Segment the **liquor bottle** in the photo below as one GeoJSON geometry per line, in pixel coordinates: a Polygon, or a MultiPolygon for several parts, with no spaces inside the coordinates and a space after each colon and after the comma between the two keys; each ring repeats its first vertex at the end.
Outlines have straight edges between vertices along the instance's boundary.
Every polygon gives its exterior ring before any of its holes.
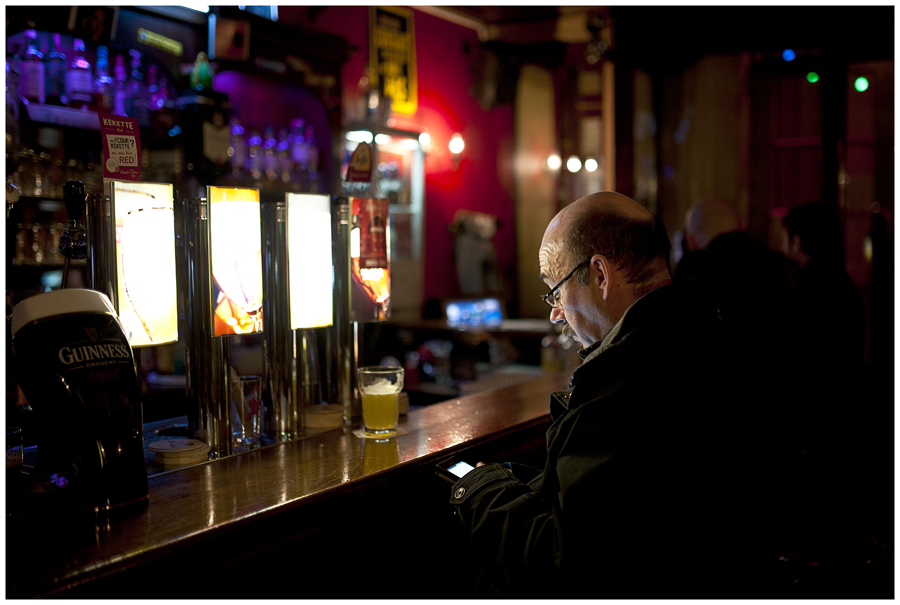
{"type": "Polygon", "coordinates": [[[233,178],[243,178],[244,174],[244,167],[247,157],[247,148],[244,136],[245,131],[236,115],[232,120],[231,131],[231,137],[229,153],[230,175],[233,178]]]}
{"type": "Polygon", "coordinates": [[[307,147],[308,167],[309,190],[314,193],[318,192],[321,188],[319,181],[319,162],[320,154],[315,139],[313,124],[307,124],[304,133],[304,143],[307,147]]]}
{"type": "Polygon", "coordinates": [[[291,137],[286,126],[282,126],[279,130],[277,149],[277,161],[279,176],[282,183],[287,184],[291,182],[292,163],[291,154],[291,137]]]}
{"type": "Polygon", "coordinates": [[[109,67],[108,50],[106,46],[99,46],[97,49],[97,76],[94,81],[93,88],[95,96],[95,100],[94,105],[98,111],[107,113],[113,111],[115,106],[115,85],[113,79],[109,73],[109,67]]]}
{"type": "Polygon", "coordinates": [[[318,171],[319,163],[319,150],[316,144],[313,124],[306,124],[304,132],[304,142],[308,150],[307,154],[309,171],[313,172],[318,171]]]}
{"type": "Polygon", "coordinates": [[[207,55],[203,52],[199,52],[195,60],[194,66],[191,72],[189,80],[192,89],[200,92],[213,89],[213,81],[214,73],[208,59],[207,55]]]}
{"type": "Polygon", "coordinates": [[[65,55],[60,50],[60,37],[58,33],[54,33],[50,38],[50,47],[45,59],[45,71],[46,83],[45,87],[46,103],[56,105],[65,105],[66,98],[65,89],[66,72],[67,68],[65,55]]]}
{"type": "Polygon", "coordinates": [[[11,176],[16,167],[14,163],[18,150],[20,141],[19,124],[19,70],[18,45],[14,46],[13,53],[8,58],[6,64],[6,142],[7,174],[11,176]]]}
{"type": "Polygon", "coordinates": [[[141,63],[142,52],[135,50],[131,50],[131,74],[126,86],[125,103],[125,114],[136,119],[140,127],[150,127],[150,96],[145,83],[141,63]]]}
{"type": "Polygon", "coordinates": [[[147,86],[147,91],[149,98],[151,112],[160,109],[155,105],[158,98],[159,89],[157,75],[157,69],[155,65],[151,65],[148,67],[147,86]]]}
{"type": "Polygon", "coordinates": [[[113,73],[114,79],[114,100],[113,113],[124,116],[127,115],[125,109],[125,103],[127,91],[126,88],[127,73],[123,55],[117,55],[113,73]]]}
{"type": "Polygon", "coordinates": [[[103,172],[102,161],[96,161],[94,149],[86,149],[84,153],[84,168],[82,172],[82,177],[85,189],[89,193],[99,193],[103,191],[103,172]]]}
{"type": "Polygon", "coordinates": [[[160,77],[158,83],[158,90],[154,93],[151,94],[151,110],[157,111],[163,109],[166,105],[169,99],[168,94],[168,79],[165,77],[160,77]]]}
{"type": "Polygon", "coordinates": [[[250,131],[250,136],[248,140],[248,147],[247,170],[253,180],[260,180],[262,175],[262,162],[264,154],[262,144],[262,138],[254,124],[250,131]]]}
{"type": "Polygon", "coordinates": [[[293,187],[295,191],[301,191],[305,190],[305,184],[308,166],[308,150],[304,143],[304,138],[303,133],[305,122],[302,118],[297,118],[292,121],[291,125],[293,137],[291,149],[291,157],[293,166],[292,175],[293,187]]]}
{"type": "Polygon", "coordinates": [[[264,139],[263,143],[264,153],[264,167],[266,178],[270,181],[275,181],[278,175],[277,164],[277,154],[276,150],[277,144],[274,127],[271,125],[267,125],[264,132],[264,139]]]}
{"type": "Polygon", "coordinates": [[[37,34],[36,30],[27,30],[26,35],[29,41],[28,45],[20,63],[20,95],[29,102],[45,103],[45,67],[43,54],[38,50],[36,42],[37,34]]]}
{"type": "Polygon", "coordinates": [[[66,73],[65,86],[69,106],[79,108],[88,106],[92,103],[93,76],[90,64],[84,56],[85,46],[83,40],[75,38],[74,47],[74,56],[66,73]]]}

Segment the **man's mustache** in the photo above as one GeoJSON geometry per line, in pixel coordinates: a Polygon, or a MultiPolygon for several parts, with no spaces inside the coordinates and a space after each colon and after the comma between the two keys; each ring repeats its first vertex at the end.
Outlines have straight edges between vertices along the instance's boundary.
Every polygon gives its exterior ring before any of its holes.
{"type": "Polygon", "coordinates": [[[565,336],[574,336],[574,331],[573,331],[568,323],[565,323],[562,328],[561,333],[565,336]]]}

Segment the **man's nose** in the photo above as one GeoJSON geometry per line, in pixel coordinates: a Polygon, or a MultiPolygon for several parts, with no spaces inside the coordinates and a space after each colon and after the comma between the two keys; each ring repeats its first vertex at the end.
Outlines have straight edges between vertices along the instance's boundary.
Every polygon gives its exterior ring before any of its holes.
{"type": "Polygon", "coordinates": [[[565,323],[566,321],[564,313],[562,307],[556,307],[551,310],[550,319],[551,323],[556,324],[561,323],[565,323]]]}

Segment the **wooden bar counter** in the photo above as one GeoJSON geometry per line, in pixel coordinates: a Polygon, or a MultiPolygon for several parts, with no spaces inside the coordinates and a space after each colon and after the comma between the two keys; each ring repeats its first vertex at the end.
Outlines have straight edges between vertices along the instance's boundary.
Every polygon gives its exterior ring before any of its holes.
{"type": "Polygon", "coordinates": [[[21,514],[7,518],[6,598],[445,598],[470,596],[472,577],[465,539],[450,506],[450,484],[434,475],[434,463],[456,454],[471,462],[515,460],[543,465],[544,434],[549,424],[549,393],[565,388],[567,375],[546,375],[531,382],[455,399],[411,411],[399,424],[408,433],[384,443],[358,438],[351,433],[358,425],[151,477],[149,505],[104,523],[62,515],[21,514]]]}

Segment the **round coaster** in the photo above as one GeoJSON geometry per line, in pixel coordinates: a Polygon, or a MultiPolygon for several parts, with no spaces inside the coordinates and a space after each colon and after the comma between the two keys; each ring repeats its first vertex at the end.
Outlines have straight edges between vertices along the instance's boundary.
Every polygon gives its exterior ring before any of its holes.
{"type": "Polygon", "coordinates": [[[173,439],[153,442],[148,445],[148,449],[154,453],[154,459],[158,462],[165,465],[180,465],[206,461],[210,448],[208,444],[196,439],[173,439]]]}
{"type": "Polygon", "coordinates": [[[171,439],[169,440],[162,440],[153,442],[148,445],[148,449],[153,452],[170,453],[181,453],[194,452],[203,449],[204,447],[208,449],[208,445],[201,441],[196,439],[171,439]]]}

